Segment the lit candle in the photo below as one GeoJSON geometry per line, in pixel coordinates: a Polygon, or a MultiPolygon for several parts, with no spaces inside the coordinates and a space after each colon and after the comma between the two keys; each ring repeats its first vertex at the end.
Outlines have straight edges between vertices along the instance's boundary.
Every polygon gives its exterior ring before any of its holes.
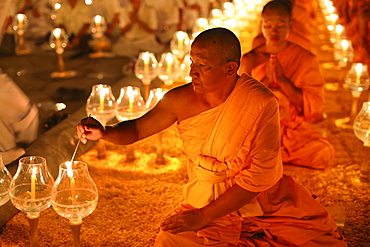
{"type": "Polygon", "coordinates": [[[169,53],[166,55],[167,69],[167,73],[168,75],[171,74],[173,59],[172,55],[173,54],[169,53]]]}
{"type": "Polygon", "coordinates": [[[76,202],[76,190],[75,181],[74,177],[71,177],[70,180],[71,194],[72,204],[74,205],[78,204],[76,202]]]}
{"type": "Polygon", "coordinates": [[[335,29],[336,31],[336,40],[340,40],[341,38],[342,33],[344,29],[342,25],[336,25],[335,29]]]}
{"type": "Polygon", "coordinates": [[[24,25],[24,16],[25,18],[24,14],[17,14],[18,25],[18,29],[23,29],[24,25]]]}
{"type": "Polygon", "coordinates": [[[97,14],[94,18],[94,19],[96,26],[96,32],[99,33],[101,32],[101,28],[102,16],[98,15],[97,14]]]}
{"type": "Polygon", "coordinates": [[[144,71],[145,75],[148,75],[149,73],[149,61],[150,57],[149,52],[145,52],[142,57],[144,61],[144,71]]]}
{"type": "Polygon", "coordinates": [[[180,53],[183,51],[183,44],[185,36],[185,33],[181,31],[180,30],[177,34],[178,42],[178,49],[180,53]]]}
{"type": "Polygon", "coordinates": [[[55,30],[54,28],[53,35],[55,36],[56,42],[56,48],[57,50],[62,49],[61,40],[60,41],[61,34],[61,30],[60,28],[56,28],[55,30]]]}
{"type": "Polygon", "coordinates": [[[74,205],[78,204],[76,202],[76,191],[75,180],[73,174],[72,166],[72,162],[66,162],[67,171],[67,175],[70,179],[71,196],[72,204],[74,205]]]}
{"type": "Polygon", "coordinates": [[[129,113],[132,113],[133,111],[133,105],[134,99],[135,95],[134,97],[134,92],[132,88],[133,87],[128,87],[127,90],[127,94],[129,98],[129,113]]]}
{"type": "Polygon", "coordinates": [[[360,79],[362,72],[362,65],[361,63],[357,63],[355,66],[356,74],[356,84],[360,84],[360,79]]]}
{"type": "Polygon", "coordinates": [[[343,50],[343,58],[346,58],[347,56],[347,51],[349,46],[349,42],[346,40],[342,40],[341,43],[341,45],[343,49],[342,52],[343,50]]]}
{"type": "Polygon", "coordinates": [[[31,182],[31,200],[35,200],[36,186],[36,168],[34,168],[32,169],[31,182]]]}
{"type": "Polygon", "coordinates": [[[100,100],[100,104],[99,109],[100,107],[100,112],[104,112],[104,101],[106,92],[106,88],[105,88],[101,85],[99,85],[99,90],[100,100]]]}

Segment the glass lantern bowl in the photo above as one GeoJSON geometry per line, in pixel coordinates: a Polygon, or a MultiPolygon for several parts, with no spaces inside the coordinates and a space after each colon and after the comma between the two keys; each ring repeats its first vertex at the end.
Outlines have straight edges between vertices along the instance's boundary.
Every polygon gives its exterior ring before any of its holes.
{"type": "Polygon", "coordinates": [[[120,95],[116,103],[115,111],[116,113],[116,117],[119,121],[123,121],[137,118],[145,114],[147,111],[144,100],[141,95],[140,90],[138,87],[128,86],[126,87],[122,87],[120,90],[120,95]]]}
{"type": "Polygon", "coordinates": [[[106,125],[108,121],[114,118],[115,114],[115,107],[116,101],[111,89],[111,86],[106,84],[97,84],[92,86],[92,90],[87,100],[86,107],[86,111],[88,115],[90,115],[99,121],[102,125],[106,125]]]}
{"type": "Polygon", "coordinates": [[[95,183],[88,172],[88,167],[86,163],[81,161],[75,161],[71,162],[63,162],[59,167],[59,173],[51,192],[51,200],[52,206],[56,213],[61,216],[68,219],[73,222],[79,222],[94,211],[98,202],[98,191],[95,183]]]}
{"type": "Polygon", "coordinates": [[[4,164],[2,158],[1,154],[0,157],[0,206],[4,205],[10,198],[9,191],[12,178],[12,177],[8,170],[4,164]]]}
{"type": "Polygon", "coordinates": [[[172,85],[175,80],[179,77],[179,73],[178,73],[180,65],[179,61],[176,56],[171,53],[172,52],[162,53],[161,58],[159,64],[158,73],[158,77],[163,81],[166,86],[168,86],[172,85]]]}
{"type": "Polygon", "coordinates": [[[14,206],[21,211],[25,212],[29,215],[39,215],[40,212],[48,208],[51,204],[51,192],[54,180],[48,169],[45,158],[37,156],[28,156],[20,159],[17,171],[12,180],[10,188],[10,197],[14,206]]]}

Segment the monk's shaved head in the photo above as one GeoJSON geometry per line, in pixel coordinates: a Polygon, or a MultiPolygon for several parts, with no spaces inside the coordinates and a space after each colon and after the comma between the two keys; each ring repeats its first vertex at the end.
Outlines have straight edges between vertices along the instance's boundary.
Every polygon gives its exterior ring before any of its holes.
{"type": "Polygon", "coordinates": [[[292,7],[293,3],[291,1],[287,0],[272,0],[265,5],[262,11],[262,15],[268,10],[273,10],[282,11],[286,13],[289,18],[291,18],[292,14],[292,7]]]}
{"type": "Polygon", "coordinates": [[[240,64],[241,52],[241,48],[240,43],[238,39],[233,32],[225,28],[213,28],[205,31],[199,34],[195,39],[193,43],[208,43],[213,47],[208,47],[215,50],[213,51],[216,53],[223,59],[227,62],[232,61],[237,62],[238,66],[240,64]]]}

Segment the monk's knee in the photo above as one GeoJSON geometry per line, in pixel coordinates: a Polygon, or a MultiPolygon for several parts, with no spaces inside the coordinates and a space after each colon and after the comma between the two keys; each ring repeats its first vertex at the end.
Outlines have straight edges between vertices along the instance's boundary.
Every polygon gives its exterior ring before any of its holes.
{"type": "Polygon", "coordinates": [[[156,237],[154,246],[157,247],[168,247],[177,246],[176,235],[174,234],[169,233],[165,231],[160,230],[160,231],[156,237]]]}

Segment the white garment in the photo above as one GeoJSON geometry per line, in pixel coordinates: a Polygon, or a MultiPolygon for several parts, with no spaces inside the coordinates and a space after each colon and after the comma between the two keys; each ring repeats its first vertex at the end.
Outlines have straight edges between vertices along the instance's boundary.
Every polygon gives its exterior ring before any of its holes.
{"type": "Polygon", "coordinates": [[[167,25],[178,25],[180,20],[180,17],[179,10],[184,8],[184,5],[182,0],[156,0],[151,2],[152,6],[153,5],[157,12],[159,28],[160,29],[167,25]]]}
{"type": "Polygon", "coordinates": [[[23,149],[16,145],[18,144],[30,144],[37,138],[39,123],[38,114],[38,110],[36,106],[31,104],[30,100],[14,82],[10,77],[5,74],[1,74],[0,77],[0,147],[0,153],[3,157],[4,164],[8,164],[15,160],[25,153],[23,149]]]}
{"type": "Polygon", "coordinates": [[[183,10],[183,29],[186,31],[192,31],[194,25],[196,20],[201,17],[206,18],[208,17],[208,10],[209,12],[208,5],[208,0],[185,0],[186,4],[186,6],[183,10]],[[193,9],[190,7],[194,5],[196,5],[200,6],[200,10],[193,9]]]}
{"type": "Polygon", "coordinates": [[[73,9],[67,0],[61,0],[61,8],[57,11],[56,16],[56,25],[63,25],[68,36],[71,36],[72,34],[77,35],[82,28],[86,24],[90,24],[92,20],[92,17],[89,6],[85,5],[84,0],[78,0],[74,8],[73,9]]]}
{"type": "Polygon", "coordinates": [[[91,5],[90,7],[92,16],[99,15],[103,16],[108,24],[112,22],[113,19],[116,14],[120,13],[120,8],[121,8],[119,0],[94,0],[91,5]]]}
{"type": "MultiPolygon", "coordinates": [[[[140,52],[147,51],[154,53],[158,53],[162,52],[163,48],[156,40],[154,33],[150,33],[145,30],[141,29],[136,22],[130,29],[120,36],[120,37],[115,43],[112,48],[112,52],[120,56],[124,56],[133,58],[138,56],[140,52]]],[[[147,4],[143,1],[140,6],[137,15],[141,22],[145,23],[149,28],[156,30],[157,28],[157,18],[155,9],[151,6],[147,4]]],[[[131,23],[130,13],[134,11],[133,5],[129,3],[122,9],[120,17],[120,28],[124,27],[131,23]]]]}

